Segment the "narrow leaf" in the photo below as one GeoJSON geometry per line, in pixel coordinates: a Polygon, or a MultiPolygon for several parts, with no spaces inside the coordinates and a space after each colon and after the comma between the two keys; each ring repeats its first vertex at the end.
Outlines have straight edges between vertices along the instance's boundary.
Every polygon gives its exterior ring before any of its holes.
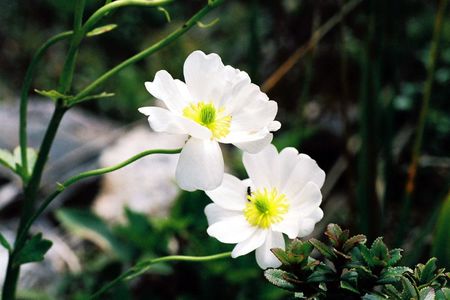
{"type": "Polygon", "coordinates": [[[435,271],[436,271],[436,263],[437,259],[434,257],[433,257],[428,260],[428,261],[424,266],[421,272],[419,280],[420,281],[419,285],[427,283],[435,276],[433,276],[435,271]]]}
{"type": "Polygon", "coordinates": [[[12,249],[9,243],[4,236],[0,233],[0,245],[1,245],[7,250],[8,250],[10,253],[12,249]]]}
{"type": "Polygon", "coordinates": [[[71,101],[69,98],[68,105],[71,106],[75,104],[90,100],[105,98],[114,96],[116,94],[112,93],[102,92],[102,93],[94,95],[89,95],[80,99],[75,100],[77,101],[71,101]]]}
{"type": "Polygon", "coordinates": [[[14,261],[15,265],[20,265],[32,262],[43,261],[45,253],[49,250],[52,245],[51,241],[42,238],[42,233],[39,233],[31,238],[31,239],[27,241],[23,248],[19,251],[14,261]]]}
{"type": "Polygon", "coordinates": [[[63,94],[55,90],[41,90],[35,89],[34,91],[39,94],[43,96],[47,97],[55,101],[59,99],[63,99],[64,100],[69,98],[73,96],[63,94]]]}
{"type": "Polygon", "coordinates": [[[0,164],[1,164],[13,171],[16,172],[15,165],[15,160],[13,154],[8,151],[4,149],[0,149],[0,164]]]}

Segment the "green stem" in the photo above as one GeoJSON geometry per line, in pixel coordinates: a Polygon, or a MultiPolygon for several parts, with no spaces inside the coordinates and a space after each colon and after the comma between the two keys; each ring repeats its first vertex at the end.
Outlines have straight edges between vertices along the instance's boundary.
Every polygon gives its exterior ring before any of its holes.
{"type": "Polygon", "coordinates": [[[27,116],[28,96],[34,75],[35,75],[37,65],[48,48],[54,44],[69,37],[73,35],[73,31],[67,31],[58,34],[52,37],[45,42],[35,53],[27,69],[23,85],[21,90],[20,109],[20,113],[19,134],[21,154],[22,168],[24,171],[24,178],[25,183],[29,180],[28,176],[27,155],[27,116]]]}
{"type": "Polygon", "coordinates": [[[411,209],[411,200],[415,187],[415,181],[420,154],[422,146],[423,136],[431,97],[432,87],[434,79],[435,67],[438,54],[440,40],[444,16],[448,0],[440,0],[435,20],[430,52],[427,67],[427,77],[424,86],[424,90],[418,125],[412,151],[410,164],[408,168],[408,174],[402,206],[399,225],[396,235],[396,241],[397,245],[401,244],[404,238],[411,209]]]}
{"type": "MultiPolygon", "coordinates": [[[[209,12],[213,9],[220,5],[224,0],[217,0],[215,1],[209,1],[207,6],[204,7],[191,18],[180,27],[165,38],[154,44],[148,48],[140,52],[126,60],[121,63],[112,69],[108,71],[102,75],[93,82],[86,87],[81,91],[73,98],[71,100],[68,105],[71,106],[77,103],[81,99],[86,96],[95,89],[101,84],[108,79],[129,65],[137,62],[145,58],[159,50],[174,41],[180,36],[186,32],[193,26],[203,17],[209,12]]],[[[113,2],[107,5],[111,5],[117,2],[113,2]]]]}
{"type": "Polygon", "coordinates": [[[104,286],[98,291],[91,296],[90,299],[95,299],[110,289],[119,282],[123,280],[129,280],[146,272],[153,264],[162,262],[173,261],[183,261],[202,262],[215,260],[229,257],[231,256],[231,252],[222,253],[208,256],[185,256],[177,255],[162,257],[154,259],[146,260],[140,262],[104,286]]]}
{"type": "Polygon", "coordinates": [[[26,235],[23,234],[29,231],[31,226],[34,222],[45,210],[58,195],[63,191],[70,186],[83,179],[90,177],[97,176],[112,172],[116,170],[120,169],[134,162],[139,159],[149,155],[156,154],[175,154],[180,153],[182,149],[180,148],[178,149],[169,149],[171,150],[161,149],[147,150],[135,155],[128,159],[116,165],[109,167],[92,170],[83,172],[68,179],[62,184],[58,184],[58,188],[46,198],[38,208],[34,214],[30,217],[22,232],[22,234],[18,236],[18,240],[26,239],[26,235]]]}

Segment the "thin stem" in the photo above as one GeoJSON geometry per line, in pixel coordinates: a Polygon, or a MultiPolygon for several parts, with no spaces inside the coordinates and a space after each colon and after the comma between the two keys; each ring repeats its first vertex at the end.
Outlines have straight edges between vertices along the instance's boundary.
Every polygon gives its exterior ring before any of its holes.
{"type": "Polygon", "coordinates": [[[146,260],[138,263],[134,266],[104,286],[98,291],[91,296],[90,299],[95,299],[110,289],[119,282],[123,280],[129,280],[146,272],[153,264],[162,262],[171,261],[183,261],[202,262],[215,260],[229,257],[231,256],[231,252],[222,253],[208,256],[185,256],[177,255],[162,257],[154,259],[146,260]]]}
{"type": "Polygon", "coordinates": [[[430,52],[427,67],[427,77],[424,86],[424,90],[418,125],[412,151],[410,164],[408,168],[408,174],[403,201],[399,225],[396,236],[396,241],[397,245],[400,245],[404,238],[404,234],[407,227],[407,222],[411,208],[411,200],[415,187],[415,181],[419,158],[422,146],[423,136],[431,97],[432,87],[434,79],[435,67],[437,59],[444,16],[448,0],[440,0],[437,13],[435,20],[430,52]]]}
{"type": "Polygon", "coordinates": [[[172,149],[168,150],[164,149],[159,149],[147,150],[135,155],[128,159],[120,163],[110,167],[102,168],[83,172],[68,179],[63,183],[58,185],[57,189],[48,196],[42,203],[38,208],[34,214],[30,217],[22,232],[22,234],[18,236],[18,240],[25,239],[26,237],[25,233],[29,230],[31,226],[34,222],[45,210],[58,195],[70,186],[83,179],[104,174],[109,173],[122,168],[134,162],[139,159],[149,155],[156,154],[175,154],[180,153],[182,149],[180,148],[178,149],[172,149]]]}
{"type": "Polygon", "coordinates": [[[52,37],[45,42],[35,53],[27,69],[23,85],[21,90],[20,109],[20,113],[19,134],[21,154],[22,168],[24,172],[24,178],[25,184],[28,180],[28,176],[27,145],[27,118],[28,96],[34,75],[35,75],[37,65],[48,48],[54,44],[60,41],[68,38],[72,36],[73,31],[67,31],[58,34],[52,37]]]}
{"type": "Polygon", "coordinates": [[[111,11],[117,8],[127,6],[158,6],[171,3],[174,0],[117,0],[117,1],[105,3],[105,5],[100,8],[92,14],[86,22],[83,27],[83,31],[86,32],[90,30],[100,19],[106,15],[111,11]]]}
{"type": "MultiPolygon", "coordinates": [[[[220,5],[224,0],[218,0],[214,1],[211,1],[191,18],[180,27],[165,38],[154,44],[148,48],[142,51],[131,57],[105,73],[90,84],[81,91],[70,101],[69,105],[71,106],[77,103],[81,99],[88,95],[92,91],[105,81],[129,65],[137,62],[145,58],[159,50],[168,45],[190,29],[192,26],[196,25],[198,21],[213,9],[220,5]]],[[[108,5],[110,5],[117,2],[113,2],[108,5]]]]}

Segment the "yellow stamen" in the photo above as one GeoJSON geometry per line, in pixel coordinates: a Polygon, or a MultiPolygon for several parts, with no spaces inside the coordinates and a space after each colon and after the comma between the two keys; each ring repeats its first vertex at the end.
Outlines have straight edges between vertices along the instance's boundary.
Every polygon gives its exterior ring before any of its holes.
{"type": "Polygon", "coordinates": [[[231,116],[227,115],[223,112],[226,110],[222,107],[217,109],[212,102],[206,103],[202,101],[197,103],[190,103],[189,106],[185,107],[183,111],[183,116],[190,119],[203,126],[211,130],[212,134],[212,138],[220,139],[228,135],[230,131],[231,116]]]}
{"type": "Polygon", "coordinates": [[[269,228],[273,224],[281,222],[284,216],[288,211],[289,206],[287,198],[284,194],[280,194],[276,188],[269,190],[265,188],[262,190],[259,189],[247,196],[248,202],[244,211],[244,215],[247,220],[252,226],[256,226],[264,229],[269,228]]]}

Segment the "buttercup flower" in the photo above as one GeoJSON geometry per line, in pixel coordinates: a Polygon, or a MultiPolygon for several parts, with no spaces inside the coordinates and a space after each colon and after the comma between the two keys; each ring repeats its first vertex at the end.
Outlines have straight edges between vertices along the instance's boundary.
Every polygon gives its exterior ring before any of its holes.
{"type": "Polygon", "coordinates": [[[197,189],[210,190],[219,186],[224,176],[224,163],[219,143],[233,144],[243,150],[253,153],[257,152],[272,141],[272,132],[280,129],[280,123],[274,120],[277,110],[277,103],[269,100],[266,94],[260,91],[259,87],[251,82],[247,73],[223,64],[220,57],[216,54],[205,55],[202,51],[195,51],[189,55],[184,64],[184,74],[185,82],[175,79],[165,70],[158,71],[153,82],[146,82],[145,85],[150,94],[163,101],[167,109],[158,107],[143,107],[138,110],[148,116],[149,124],[154,131],[185,135],[188,139],[181,152],[176,171],[176,178],[179,185],[183,190],[192,191],[197,189]]]}
{"type": "Polygon", "coordinates": [[[243,160],[249,179],[241,180],[229,174],[225,174],[222,184],[216,189],[206,192],[214,203],[207,205],[205,211],[209,225],[206,233],[224,243],[237,244],[232,251],[232,258],[244,255],[256,249],[256,259],[259,266],[264,269],[270,267],[277,267],[282,265],[269,249],[274,248],[285,248],[283,233],[292,239],[309,235],[313,230],[316,223],[323,218],[323,213],[319,206],[322,198],[320,190],[324,182],[325,174],[315,161],[305,154],[299,154],[295,148],[290,147],[283,149],[279,154],[273,145],[268,145],[261,152],[254,154],[244,153],[243,160]]]}

